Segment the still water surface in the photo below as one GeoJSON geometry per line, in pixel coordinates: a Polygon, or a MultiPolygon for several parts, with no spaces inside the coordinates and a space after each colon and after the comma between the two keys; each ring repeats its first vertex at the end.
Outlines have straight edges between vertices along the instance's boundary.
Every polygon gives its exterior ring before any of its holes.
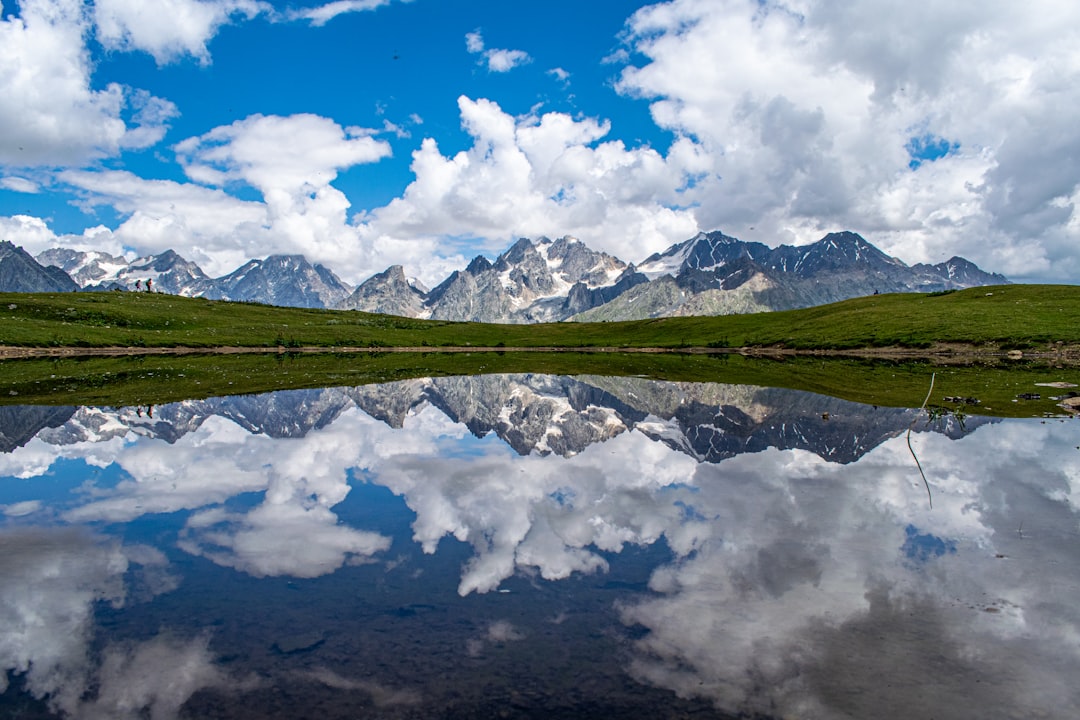
{"type": "Polygon", "coordinates": [[[826,718],[1072,718],[1080,715],[1080,420],[927,419],[925,411],[867,407],[801,392],[741,386],[652,382],[640,379],[522,375],[440,379],[185,402],[152,408],[0,407],[0,717],[142,718],[789,717],[826,718]],[[905,438],[908,428],[932,492],[932,507],[905,438]]]}

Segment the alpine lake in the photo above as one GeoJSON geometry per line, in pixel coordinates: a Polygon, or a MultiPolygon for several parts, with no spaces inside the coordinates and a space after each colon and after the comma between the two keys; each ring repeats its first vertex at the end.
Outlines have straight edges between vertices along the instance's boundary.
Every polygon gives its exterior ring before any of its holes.
{"type": "Polygon", "coordinates": [[[1080,382],[1080,369],[1045,369],[1046,385],[1018,384],[1005,414],[974,397],[953,397],[942,375],[923,405],[865,404],[800,388],[675,378],[525,372],[429,377],[138,404],[122,393],[97,404],[20,404],[12,389],[0,407],[0,718],[979,718],[1080,718],[1080,420],[1047,399],[1080,382]]]}

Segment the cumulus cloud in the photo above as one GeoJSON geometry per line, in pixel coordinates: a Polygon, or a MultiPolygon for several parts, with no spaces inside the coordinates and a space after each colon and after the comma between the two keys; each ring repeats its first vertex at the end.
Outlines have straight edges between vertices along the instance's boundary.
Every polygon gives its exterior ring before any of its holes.
{"type": "Polygon", "coordinates": [[[132,719],[147,717],[167,719],[179,717],[183,706],[195,692],[208,689],[251,690],[259,683],[253,678],[238,680],[215,664],[213,655],[209,650],[209,637],[205,635],[186,640],[166,633],[146,641],[109,644],[103,651],[100,667],[96,668],[93,678],[97,693],[83,699],[73,707],[64,709],[77,717],[132,719]]]}
{"type": "Polygon", "coordinates": [[[525,51],[513,49],[486,49],[481,32],[477,30],[466,34],[466,49],[471,54],[480,54],[489,72],[504,73],[515,68],[532,62],[532,58],[525,51]]]}
{"type": "MultiPolygon", "coordinates": [[[[619,140],[605,140],[611,125],[606,121],[553,112],[538,116],[512,117],[493,102],[462,97],[457,105],[473,146],[450,157],[442,155],[434,138],[425,138],[411,160],[415,179],[400,197],[383,207],[347,217],[350,201],[333,183],[340,171],[389,156],[390,146],[366,129],[344,128],[328,118],[313,115],[253,116],[176,144],[178,159],[193,183],[144,179],[125,171],[63,171],[57,178],[78,191],[85,207],[107,204],[128,216],[107,238],[98,228],[93,239],[147,254],[173,248],[214,275],[228,273],[247,259],[275,252],[300,253],[334,268],[346,280],[358,282],[392,264],[401,264],[425,282],[437,282],[467,259],[440,249],[446,237],[478,238],[492,251],[501,251],[513,237],[576,235],[592,246],[635,261],[693,235],[699,229],[692,210],[681,207],[688,184],[706,164],[699,147],[689,140],[676,141],[666,156],[648,146],[628,148],[619,140]],[[259,190],[262,201],[240,200],[229,192],[239,183],[259,190]]],[[[42,219],[22,217],[1,220],[38,252],[55,238],[42,219]]]]}
{"type": "Polygon", "coordinates": [[[699,201],[698,220],[705,227],[718,227],[773,243],[816,241],[824,231],[844,227],[861,231],[889,251],[911,261],[941,261],[956,253],[1013,276],[1067,277],[1075,274],[1076,196],[1080,181],[1074,170],[1080,134],[1057,109],[1080,101],[1079,11],[1070,4],[1048,0],[1021,9],[1008,4],[974,7],[884,0],[843,8],[827,2],[778,2],[675,0],[642,8],[627,23],[628,46],[647,61],[623,69],[617,87],[623,93],[649,100],[656,124],[701,143],[711,170],[693,195],[699,201]],[[921,138],[949,151],[914,157],[912,141],[921,138]]]}
{"type": "Polygon", "coordinates": [[[689,140],[675,144],[666,157],[650,147],[628,148],[619,140],[601,141],[611,129],[607,122],[591,118],[576,119],[562,112],[515,118],[489,100],[460,97],[458,103],[464,128],[472,138],[473,146],[450,157],[442,155],[435,140],[427,137],[413,154],[412,169],[416,178],[399,198],[365,216],[362,222],[388,235],[403,238],[421,236],[470,236],[490,239],[490,246],[499,249],[513,236],[578,236],[597,248],[635,261],[694,234],[699,227],[691,211],[678,209],[690,173],[696,173],[703,161],[695,147],[689,140]]]}
{"type": "Polygon", "coordinates": [[[142,0],[95,0],[93,10],[97,37],[106,48],[125,51],[137,50],[149,53],[160,66],[189,55],[205,65],[211,61],[207,45],[221,26],[228,23],[235,15],[250,19],[271,9],[268,4],[254,0],[156,0],[149,2],[142,0]]]}
{"type": "MultiPolygon", "coordinates": [[[[75,189],[86,209],[105,204],[127,216],[115,230],[100,228],[85,231],[82,238],[62,237],[59,244],[74,247],[89,245],[94,249],[123,254],[122,248],[134,248],[142,256],[176,248],[212,275],[228,273],[248,259],[264,255],[266,228],[269,222],[265,204],[240,200],[220,189],[213,189],[191,183],[146,179],[127,171],[95,171],[69,170],[58,173],[58,179],[75,189]]],[[[25,217],[18,221],[20,232],[15,236],[36,249],[49,233],[40,219],[25,217]]],[[[17,224],[10,219],[2,224],[10,226],[17,224]]]]}
{"type": "Polygon", "coordinates": [[[98,90],[91,86],[92,63],[84,42],[91,28],[87,5],[77,0],[30,0],[20,3],[20,14],[0,20],[0,94],[6,99],[0,106],[0,165],[23,167],[82,164],[93,159],[112,156],[125,148],[143,148],[161,140],[167,120],[176,115],[176,107],[167,101],[113,82],[98,90]],[[130,110],[135,114],[131,128],[123,116],[130,110]]]}
{"type": "Polygon", "coordinates": [[[357,235],[347,224],[346,213],[350,205],[345,195],[331,184],[339,171],[360,164],[373,163],[391,154],[389,143],[373,138],[370,131],[357,128],[343,128],[330,119],[308,114],[300,114],[286,117],[255,115],[179,143],[175,149],[186,173],[196,182],[220,186],[239,181],[259,190],[263,197],[271,248],[287,247],[303,252],[314,259],[343,258],[357,251],[357,235]]]}
{"type": "Polygon", "coordinates": [[[336,177],[337,171],[359,164],[375,162],[390,155],[389,143],[374,139],[369,131],[358,128],[343,128],[330,119],[310,114],[298,114],[286,117],[254,115],[227,126],[221,126],[203,135],[187,139],[175,146],[178,158],[189,177],[198,182],[220,185],[230,181],[243,181],[267,193],[280,189],[313,188],[328,184],[336,177]]]}
{"type": "MultiPolygon", "coordinates": [[[[374,248],[362,254],[357,230],[347,222],[348,199],[331,184],[340,170],[389,156],[390,145],[359,128],[343,128],[328,119],[312,115],[276,116],[256,115],[181,142],[175,148],[183,168],[195,182],[145,179],[126,171],[65,170],[56,177],[77,192],[85,209],[105,204],[127,216],[111,234],[114,246],[134,248],[142,255],[175,249],[213,276],[228,273],[248,259],[274,253],[301,253],[315,261],[328,262],[346,274],[360,263],[365,272],[381,258],[374,248]],[[227,191],[239,184],[251,186],[262,194],[262,201],[240,200],[227,191]]],[[[52,234],[40,219],[21,216],[0,220],[14,232],[13,242],[22,242],[39,251],[52,234]]],[[[110,239],[95,231],[93,240],[100,243],[110,239]]]]}

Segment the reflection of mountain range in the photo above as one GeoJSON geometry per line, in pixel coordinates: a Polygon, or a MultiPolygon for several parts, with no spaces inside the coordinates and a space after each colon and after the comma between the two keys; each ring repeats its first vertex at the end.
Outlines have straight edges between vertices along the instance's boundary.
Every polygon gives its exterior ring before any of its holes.
{"type": "MultiPolygon", "coordinates": [[[[10,451],[34,437],[51,444],[102,441],[132,433],[174,442],[213,416],[226,417],[252,433],[278,437],[302,437],[311,430],[327,426],[353,405],[393,427],[402,427],[408,416],[432,405],[479,437],[493,432],[521,454],[575,455],[590,445],[634,429],[696,459],[710,462],[770,447],[807,450],[833,462],[850,463],[889,438],[906,431],[919,417],[918,410],[872,407],[800,391],[714,384],[660,382],[638,378],[570,377],[539,375],[495,375],[412,380],[371,386],[292,391],[182,402],[151,409],[52,408],[13,406],[0,408],[0,450],[10,451]]],[[[931,428],[955,437],[963,430],[947,420],[931,428]]],[[[973,417],[967,421],[968,429],[987,421],[973,417]]],[[[916,431],[928,428],[916,422],[916,431]]]]}

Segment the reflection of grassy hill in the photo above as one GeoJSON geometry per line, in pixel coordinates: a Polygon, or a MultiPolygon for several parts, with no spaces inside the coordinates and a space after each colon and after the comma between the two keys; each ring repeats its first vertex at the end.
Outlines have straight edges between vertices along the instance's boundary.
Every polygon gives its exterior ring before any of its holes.
{"type": "Polygon", "coordinates": [[[281,347],[416,347],[420,346],[599,347],[750,347],[781,346],[798,349],[845,349],[886,347],[927,348],[937,343],[961,343],[1008,348],[1033,348],[1057,341],[1075,345],[1080,339],[1080,286],[1009,285],[937,294],[895,294],[866,297],[808,309],[750,315],[668,318],[623,322],[492,325],[418,320],[357,312],[286,308],[139,293],[0,294],[0,344],[36,347],[281,347]]]}
{"type": "Polygon", "coordinates": [[[1048,364],[1016,362],[999,365],[953,366],[853,359],[787,358],[782,360],[750,358],[736,355],[644,354],[638,353],[357,353],[142,356],[11,360],[0,362],[0,405],[25,404],[70,405],[146,405],[217,396],[289,389],[354,386],[420,377],[500,373],[538,373],[649,378],[685,382],[706,382],[799,389],[862,403],[898,407],[920,407],[935,373],[934,389],[929,405],[995,416],[1029,416],[1061,411],[1049,396],[1066,391],[1040,387],[1035,383],[1062,382],[1080,383],[1080,369],[1059,369],[1048,364]],[[979,406],[966,406],[945,397],[979,398],[979,406]],[[1046,399],[1014,401],[1021,393],[1039,393],[1046,399]]]}

